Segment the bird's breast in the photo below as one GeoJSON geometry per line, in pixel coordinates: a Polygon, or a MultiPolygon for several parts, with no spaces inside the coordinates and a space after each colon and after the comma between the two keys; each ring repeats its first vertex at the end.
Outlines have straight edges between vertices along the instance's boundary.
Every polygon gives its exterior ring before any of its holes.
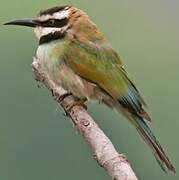
{"type": "Polygon", "coordinates": [[[94,94],[94,89],[95,85],[90,83],[83,79],[79,76],[64,62],[63,57],[67,47],[67,44],[57,42],[59,43],[53,43],[43,44],[38,47],[37,54],[36,54],[38,58],[41,62],[45,71],[56,84],[63,87],[66,90],[73,93],[75,96],[80,97],[86,97],[88,98],[94,94]]]}
{"type": "Polygon", "coordinates": [[[37,56],[42,62],[42,63],[46,68],[51,69],[51,67],[56,65],[58,62],[59,64],[61,59],[62,61],[66,48],[66,43],[63,41],[56,41],[58,42],[53,42],[40,45],[39,46],[37,50],[37,56]]]}
{"type": "Polygon", "coordinates": [[[65,41],[54,41],[50,43],[47,43],[40,45],[39,46],[36,54],[38,58],[41,62],[41,65],[42,63],[44,69],[48,74],[54,81],[60,81],[61,77],[60,79],[61,74],[59,70],[60,64],[62,64],[63,60],[64,52],[65,54],[66,45],[65,41]]]}

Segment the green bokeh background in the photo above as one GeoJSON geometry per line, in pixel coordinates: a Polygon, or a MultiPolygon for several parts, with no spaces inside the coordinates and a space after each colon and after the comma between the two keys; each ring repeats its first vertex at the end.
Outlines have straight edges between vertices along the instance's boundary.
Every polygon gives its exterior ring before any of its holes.
{"type": "MultiPolygon", "coordinates": [[[[97,180],[106,180],[110,178],[104,170],[98,166],[92,157],[92,153],[88,146],[76,131],[69,119],[63,116],[63,112],[53,100],[49,92],[44,88],[38,89],[31,70],[32,57],[35,53],[38,44],[34,35],[30,28],[17,27],[6,27],[0,26],[0,33],[0,124],[0,180],[55,180],[64,179],[89,180],[93,179],[97,180]]],[[[73,4],[86,11],[92,19],[104,33],[111,43],[116,51],[120,54],[134,80],[144,95],[149,107],[149,111],[153,119],[153,128],[171,159],[179,172],[179,135],[178,131],[179,121],[179,106],[178,108],[179,90],[178,72],[179,66],[179,1],[175,0],[112,0],[108,1],[80,0],[69,1],[55,0],[12,0],[1,0],[0,7],[0,23],[18,18],[31,17],[35,16],[39,10],[47,8],[56,5],[73,4]]],[[[138,135],[135,129],[123,118],[115,114],[104,106],[96,104],[88,104],[90,114],[95,118],[97,122],[114,143],[116,148],[127,155],[130,162],[137,175],[140,179],[151,180],[179,180],[179,173],[173,174],[172,173],[166,174],[162,172],[152,155],[149,149],[144,143],[138,135]]]]}

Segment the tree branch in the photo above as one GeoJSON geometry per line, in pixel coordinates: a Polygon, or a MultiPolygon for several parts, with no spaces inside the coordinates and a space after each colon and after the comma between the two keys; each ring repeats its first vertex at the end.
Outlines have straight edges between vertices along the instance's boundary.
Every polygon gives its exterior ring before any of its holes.
{"type": "Polygon", "coordinates": [[[109,139],[103,132],[88,113],[84,107],[79,105],[76,105],[71,108],[68,108],[76,101],[75,97],[69,94],[61,87],[57,87],[54,82],[50,79],[48,75],[44,70],[38,59],[34,57],[32,65],[33,71],[35,75],[36,81],[41,82],[51,91],[55,99],[63,108],[74,124],[76,128],[88,143],[92,149],[95,154],[95,158],[100,166],[105,168],[112,177],[113,180],[137,180],[137,178],[125,156],[118,153],[109,139]]]}

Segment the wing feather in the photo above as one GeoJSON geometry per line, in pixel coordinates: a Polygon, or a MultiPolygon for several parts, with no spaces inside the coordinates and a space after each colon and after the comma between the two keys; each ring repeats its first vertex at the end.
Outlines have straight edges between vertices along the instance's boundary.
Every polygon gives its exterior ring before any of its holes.
{"type": "Polygon", "coordinates": [[[116,52],[112,49],[110,45],[105,43],[99,45],[96,43],[89,42],[89,43],[80,42],[80,41],[76,39],[70,43],[68,50],[66,54],[65,62],[73,69],[75,73],[91,82],[95,83],[112,97],[116,101],[129,111],[134,114],[139,114],[147,120],[151,120],[147,113],[143,110],[143,106],[145,106],[145,103],[141,96],[139,92],[133,83],[129,78],[127,73],[124,69],[124,67],[119,57],[116,52]]]}

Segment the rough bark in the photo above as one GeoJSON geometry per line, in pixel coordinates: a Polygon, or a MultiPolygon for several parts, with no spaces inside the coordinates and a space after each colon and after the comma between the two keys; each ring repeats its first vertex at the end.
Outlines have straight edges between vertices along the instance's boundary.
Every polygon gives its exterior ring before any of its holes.
{"type": "Polygon", "coordinates": [[[82,136],[88,143],[92,149],[95,155],[95,158],[100,166],[106,169],[111,176],[113,180],[138,180],[130,165],[127,159],[124,155],[118,153],[112,143],[109,139],[99,127],[90,115],[89,115],[84,107],[79,105],[76,105],[69,109],[69,107],[76,102],[76,98],[70,94],[69,94],[61,87],[57,87],[54,83],[49,77],[42,67],[39,60],[35,57],[33,60],[32,66],[35,77],[37,81],[42,83],[51,91],[54,98],[63,108],[68,116],[70,117],[76,128],[82,136]]]}

